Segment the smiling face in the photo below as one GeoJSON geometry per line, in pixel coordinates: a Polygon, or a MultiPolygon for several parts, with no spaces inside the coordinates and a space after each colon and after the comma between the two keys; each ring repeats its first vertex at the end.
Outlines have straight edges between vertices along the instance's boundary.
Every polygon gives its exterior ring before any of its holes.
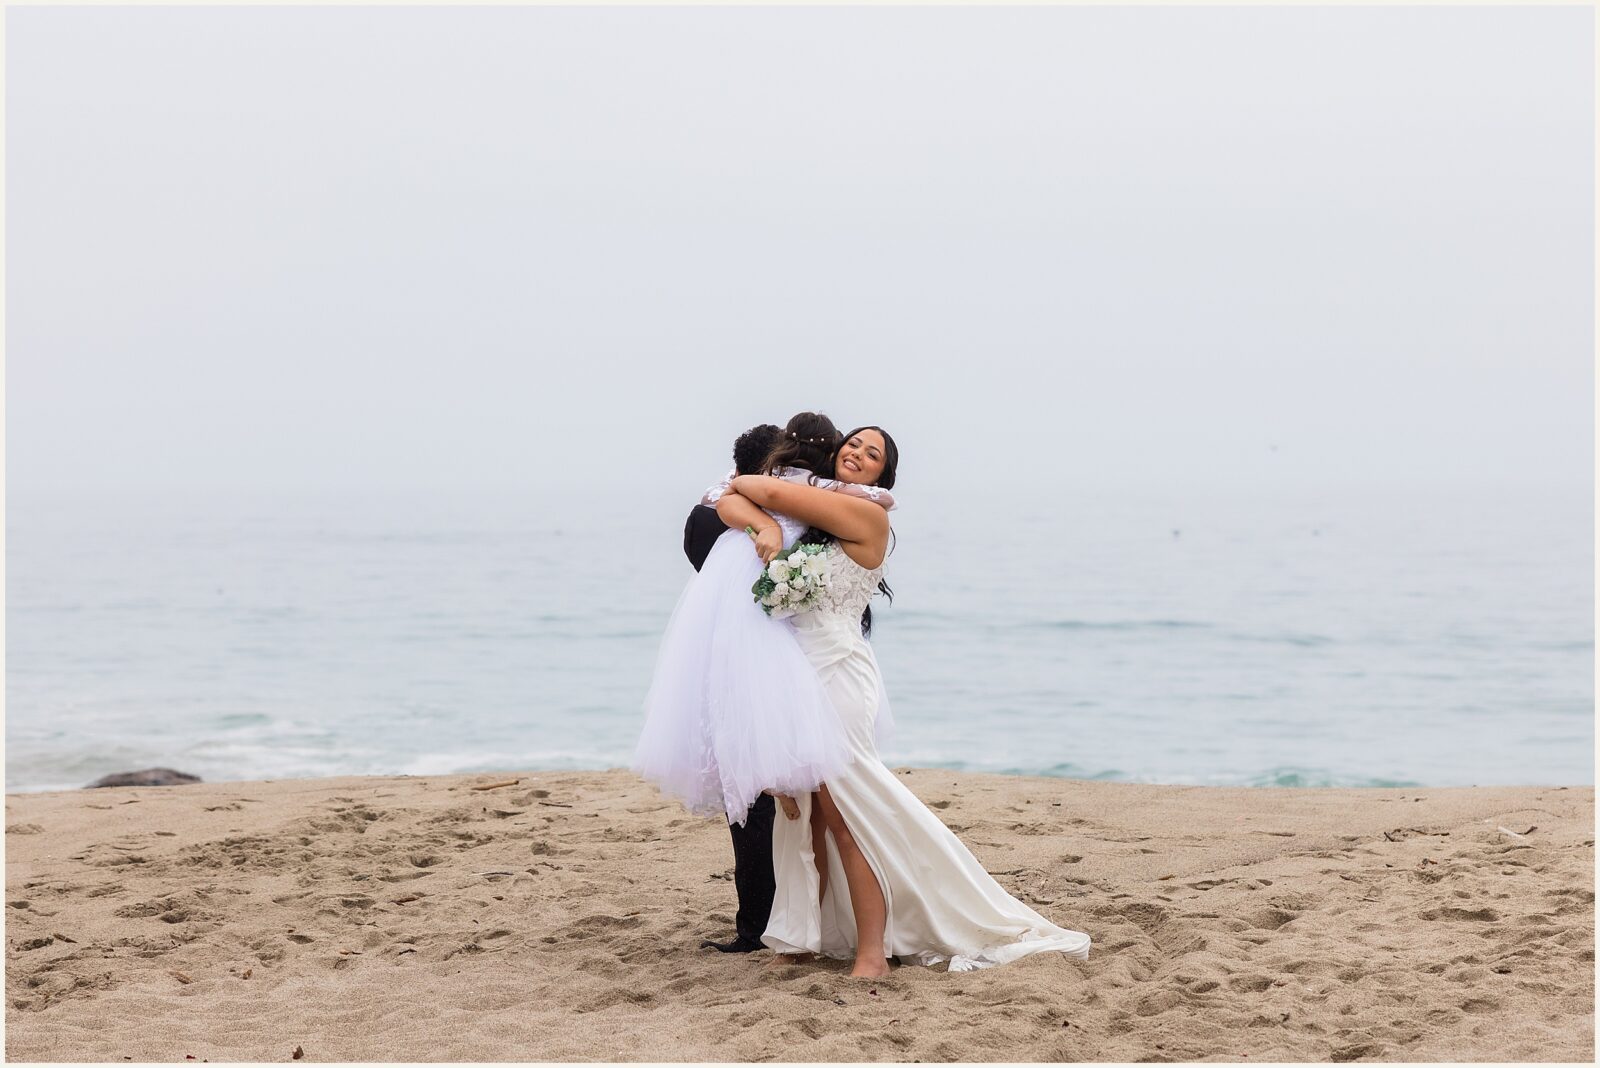
{"type": "Polygon", "coordinates": [[[875,485],[882,474],[886,463],[886,445],[883,435],[876,430],[868,428],[855,433],[841,445],[835,457],[835,478],[842,482],[865,485],[875,485]]]}

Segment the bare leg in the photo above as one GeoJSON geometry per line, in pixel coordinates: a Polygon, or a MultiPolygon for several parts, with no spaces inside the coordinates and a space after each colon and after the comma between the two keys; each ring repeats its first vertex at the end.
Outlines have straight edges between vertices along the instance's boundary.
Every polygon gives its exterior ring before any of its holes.
{"type": "Polygon", "coordinates": [[[854,977],[880,977],[889,974],[890,969],[884,951],[883,940],[886,923],[886,905],[882,890],[875,874],[854,840],[849,829],[826,787],[822,785],[817,794],[828,831],[832,834],[844,868],[857,928],[857,943],[855,964],[850,974],[854,977]]]}

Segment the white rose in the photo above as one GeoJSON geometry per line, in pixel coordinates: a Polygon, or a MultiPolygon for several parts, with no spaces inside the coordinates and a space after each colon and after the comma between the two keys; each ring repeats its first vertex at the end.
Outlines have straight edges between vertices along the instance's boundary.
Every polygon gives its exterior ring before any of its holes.
{"type": "Polygon", "coordinates": [[[775,558],[768,566],[767,571],[768,575],[775,581],[781,582],[788,578],[791,566],[788,560],[775,558]]]}
{"type": "Polygon", "coordinates": [[[791,587],[787,582],[779,581],[770,595],[781,601],[789,596],[791,592],[791,587]]]}

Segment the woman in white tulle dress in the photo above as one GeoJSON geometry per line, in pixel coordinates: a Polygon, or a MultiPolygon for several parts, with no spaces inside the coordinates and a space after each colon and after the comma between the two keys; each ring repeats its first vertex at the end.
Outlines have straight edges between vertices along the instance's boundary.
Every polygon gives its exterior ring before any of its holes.
{"type": "MultiPolygon", "coordinates": [[[[764,567],[763,558],[794,544],[808,524],[754,508],[747,520],[718,539],[700,569],[685,588],[662,639],[653,680],[645,702],[645,722],[636,750],[632,769],[699,815],[722,813],[733,823],[743,825],[751,805],[763,791],[778,794],[786,812],[796,811],[792,796],[807,795],[853,759],[845,728],[823,684],[797,640],[791,620],[769,618],[754,600],[751,590],[764,567]]],[[[791,419],[765,467],[781,480],[859,499],[865,506],[884,513],[895,504],[890,493],[870,486],[832,481],[814,473],[828,470],[841,436],[831,420],[818,413],[801,413],[791,419]]],[[[707,491],[702,503],[716,504],[732,475],[707,491]]]]}
{"type": "MultiPolygon", "coordinates": [[[[843,722],[852,760],[829,775],[813,794],[800,797],[797,818],[775,820],[773,850],[777,892],[763,942],[775,951],[797,961],[812,953],[854,960],[853,976],[886,975],[889,956],[927,965],[947,961],[953,972],[987,967],[1046,950],[1087,958],[1090,937],[1054,924],[1005,892],[966,848],[878,758],[874,741],[877,716],[885,707],[878,665],[860,629],[861,612],[879,589],[890,530],[886,510],[854,498],[763,476],[740,476],[716,506],[729,525],[759,522],[764,508],[832,534],[826,601],[817,610],[793,617],[794,632],[843,722]]],[[[892,487],[898,456],[893,440],[878,427],[865,427],[848,434],[835,459],[838,479],[892,487]]]]}

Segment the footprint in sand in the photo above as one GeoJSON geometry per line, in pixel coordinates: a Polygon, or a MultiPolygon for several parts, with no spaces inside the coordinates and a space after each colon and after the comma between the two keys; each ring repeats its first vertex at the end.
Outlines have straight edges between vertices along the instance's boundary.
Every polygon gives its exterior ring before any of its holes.
{"type": "Polygon", "coordinates": [[[176,924],[190,919],[192,914],[190,910],[171,898],[138,902],[120,907],[113,911],[113,915],[120,918],[157,918],[169,924],[176,924]]]}
{"type": "Polygon", "coordinates": [[[1336,1049],[1330,1054],[1330,1060],[1337,1062],[1346,1062],[1370,1058],[1381,1058],[1385,1051],[1385,1047],[1371,1043],[1348,1046],[1336,1049]]]}
{"type": "Polygon", "coordinates": [[[1440,908],[1426,911],[1420,914],[1421,918],[1428,921],[1449,920],[1460,921],[1493,922],[1500,918],[1498,913],[1489,908],[1470,910],[1455,908],[1440,908]]]}
{"type": "Polygon", "coordinates": [[[1265,909],[1250,914],[1246,917],[1254,928],[1269,930],[1276,930],[1297,918],[1297,914],[1279,909],[1265,909]]]}
{"type": "Polygon", "coordinates": [[[1239,880],[1232,878],[1215,878],[1211,879],[1203,879],[1193,882],[1184,884],[1187,888],[1205,891],[1221,886],[1237,882],[1239,880]]]}
{"type": "Polygon", "coordinates": [[[625,989],[614,989],[598,995],[593,1001],[575,1008],[577,1013],[584,1014],[601,1010],[623,1003],[638,1005],[646,1005],[654,1002],[654,993],[625,989]]]}
{"type": "Polygon", "coordinates": [[[1138,1001],[1135,1007],[1136,1014],[1142,1017],[1150,1017],[1169,1011],[1183,1003],[1184,999],[1181,994],[1173,990],[1163,990],[1147,996],[1138,1001]]]}

